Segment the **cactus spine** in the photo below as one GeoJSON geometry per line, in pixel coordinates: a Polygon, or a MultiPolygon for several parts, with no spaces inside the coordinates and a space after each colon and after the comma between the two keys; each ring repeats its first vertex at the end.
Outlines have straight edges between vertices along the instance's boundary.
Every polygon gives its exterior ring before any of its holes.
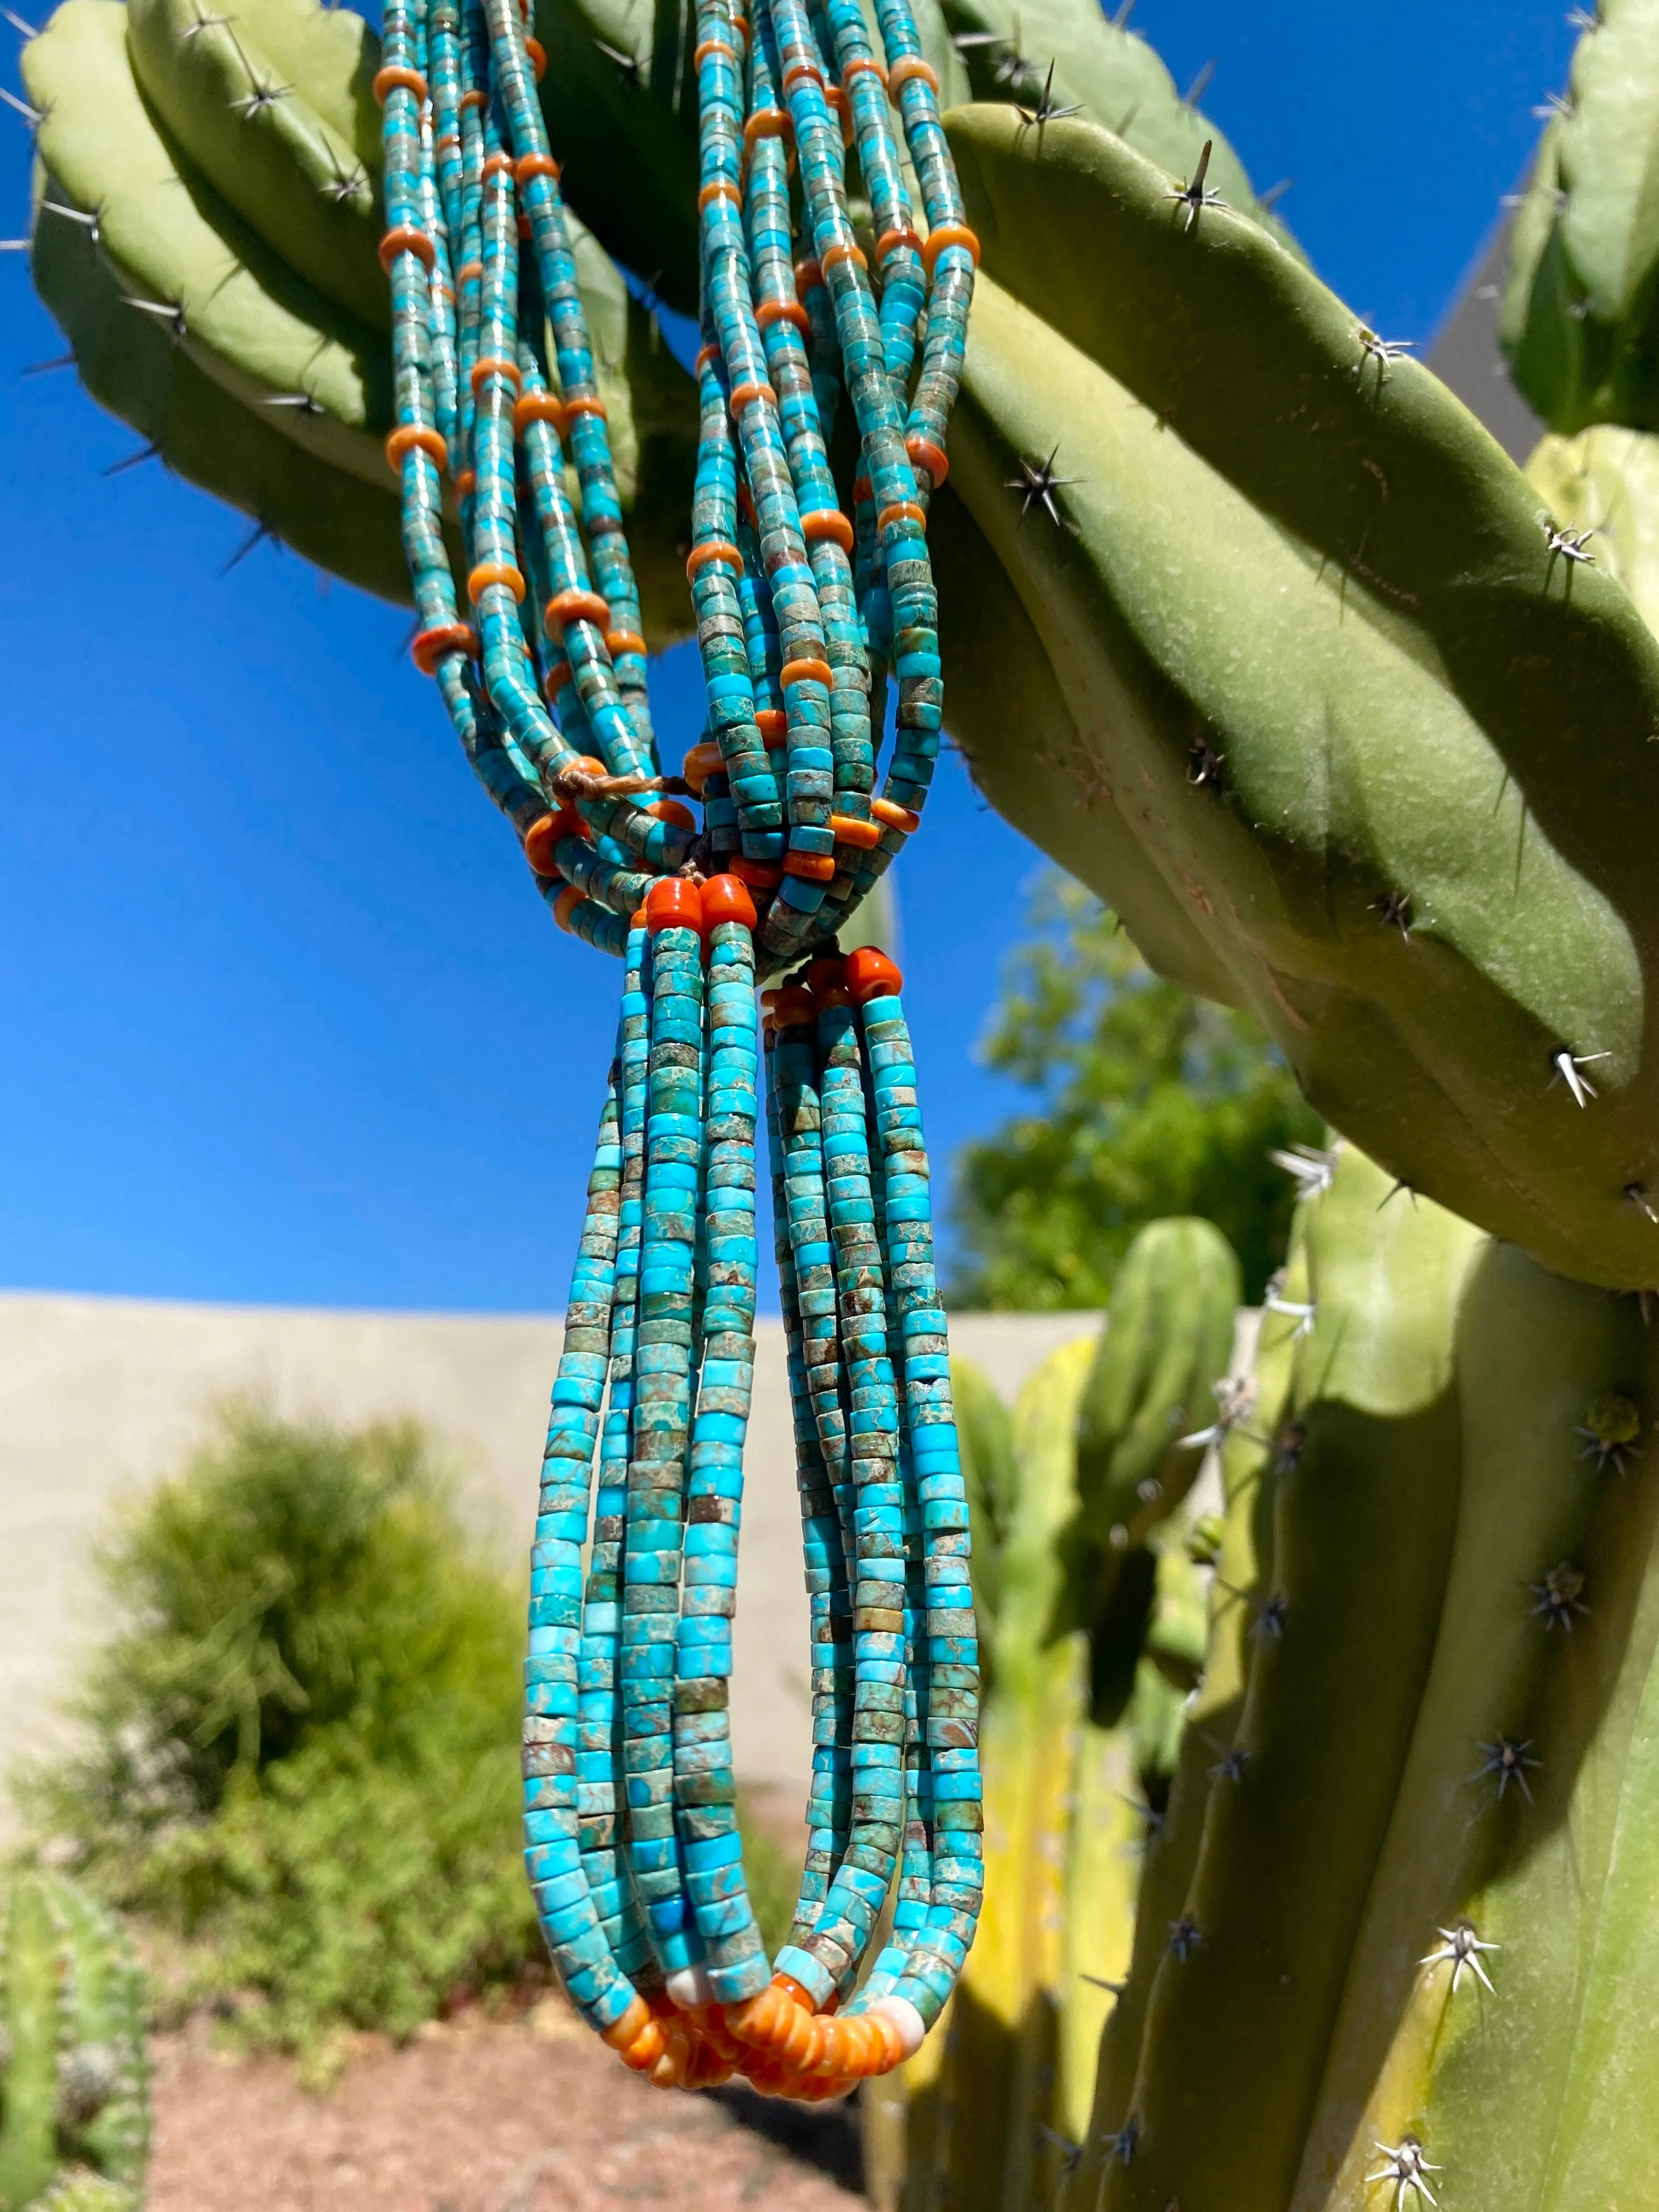
{"type": "Polygon", "coordinates": [[[143,1979],[127,1941],[111,1915],[73,1884],[58,1877],[32,1875],[18,1877],[5,1899],[0,1942],[0,2212],[138,2212],[149,2136],[143,1979]]]}

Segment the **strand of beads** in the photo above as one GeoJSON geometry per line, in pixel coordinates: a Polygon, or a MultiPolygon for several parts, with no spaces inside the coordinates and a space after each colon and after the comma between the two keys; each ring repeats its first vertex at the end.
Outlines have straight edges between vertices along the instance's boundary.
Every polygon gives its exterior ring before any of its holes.
{"type": "Polygon", "coordinates": [[[878,0],[884,72],[854,1],[757,0],[753,33],[729,0],[698,0],[706,337],[690,579],[708,697],[708,735],[686,762],[706,825],[658,799],[635,590],[559,184],[532,86],[541,59],[513,1],[389,0],[382,77],[398,425],[392,440],[421,625],[416,648],[564,927],[626,960],[623,1014],[554,1395],[534,1559],[526,1721],[526,1858],[550,1953],[573,2000],[629,2064],[665,2084],[747,2076],[781,2094],[826,2096],[914,2051],[945,1998],[971,1937],[980,1888],[973,1626],[966,1585],[967,1531],[927,1210],[927,1165],[896,969],[879,955],[818,956],[775,997],[768,1028],[768,1115],[813,1632],[814,1755],[807,1857],[789,1946],[768,1966],[741,1866],[726,1700],[755,1299],[756,976],[823,944],[915,827],[938,744],[939,685],[925,510],[943,461],[974,258],[907,0],[878,0]],[[848,213],[843,117],[883,230],[878,300],[848,213]],[[850,522],[838,504],[827,447],[843,378],[861,447],[850,522]],[[890,663],[899,681],[898,737],[878,799],[874,737],[890,663]],[[895,96],[930,228],[917,240],[883,86],[895,96]],[[458,507],[472,623],[458,615],[443,501],[447,474],[458,507]],[[866,1973],[876,1924],[897,1877],[892,1937],[866,1973]]]}

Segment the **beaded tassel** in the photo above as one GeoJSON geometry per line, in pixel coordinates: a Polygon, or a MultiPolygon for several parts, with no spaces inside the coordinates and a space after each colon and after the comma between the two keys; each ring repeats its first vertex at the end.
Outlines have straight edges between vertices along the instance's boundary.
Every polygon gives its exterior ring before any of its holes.
{"type": "Polygon", "coordinates": [[[687,568],[704,675],[708,723],[678,780],[662,777],[649,716],[640,607],[555,160],[533,87],[545,63],[514,0],[388,0],[380,74],[398,424],[389,440],[419,618],[414,658],[434,678],[479,781],[512,823],[560,926],[624,961],[623,1006],[552,1400],[534,1547],[524,1741],[526,1859],[550,1954],[570,1998],[628,2065],[663,2084],[705,2085],[740,2072],[765,2091],[816,2100],[900,2062],[939,2014],[971,1942],[981,1892],[975,1634],[968,1585],[969,1531],[933,1254],[927,1158],[897,969],[877,951],[839,956],[834,933],[916,828],[937,757],[942,700],[926,514],[941,482],[976,259],[908,0],[876,0],[882,62],[858,0],[696,0],[702,311],[701,432],[687,568]],[[764,1104],[811,1628],[813,1757],[805,1862],[788,1943],[769,1962],[748,1895],[737,1824],[728,1696],[757,1295],[756,1134],[764,1104]],[[845,506],[828,454],[843,390],[860,451],[845,506]],[[873,269],[854,230],[846,164],[852,147],[876,229],[873,269]],[[894,679],[896,732],[878,793],[878,749],[894,679]],[[459,519],[465,612],[445,536],[459,519]],[[704,823],[664,795],[672,788],[702,799],[704,823]],[[891,1933],[872,1963],[870,1947],[890,1899],[891,1933]]]}

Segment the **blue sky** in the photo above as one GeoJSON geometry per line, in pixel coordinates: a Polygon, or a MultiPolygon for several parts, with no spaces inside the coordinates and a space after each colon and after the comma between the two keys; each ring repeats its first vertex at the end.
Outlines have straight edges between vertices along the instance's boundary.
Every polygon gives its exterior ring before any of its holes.
{"type": "MultiPolygon", "coordinates": [[[[62,347],[15,254],[0,258],[0,615],[7,650],[0,726],[0,1285],[173,1297],[466,1310],[542,1310],[562,1303],[614,1017],[615,965],[559,935],[530,888],[510,836],[471,782],[434,696],[399,650],[406,618],[263,546],[222,577],[246,525],[151,465],[104,477],[139,442],[59,374],[18,375],[62,347]]],[[[1206,105],[1262,185],[1292,176],[1284,209],[1324,277],[1389,337],[1425,338],[1452,295],[1540,127],[1530,110],[1564,79],[1572,40],[1560,0],[1399,0],[1386,11],[1316,0],[1141,0],[1133,19],[1184,83],[1213,59],[1206,105]]],[[[949,768],[901,872],[908,982],[932,1142],[939,1162],[1015,1103],[974,1056],[1036,856],[949,768]]],[[[26,222],[27,135],[0,113],[0,234],[26,222]]],[[[691,730],[696,672],[683,652],[662,665],[659,727],[691,730]]]]}

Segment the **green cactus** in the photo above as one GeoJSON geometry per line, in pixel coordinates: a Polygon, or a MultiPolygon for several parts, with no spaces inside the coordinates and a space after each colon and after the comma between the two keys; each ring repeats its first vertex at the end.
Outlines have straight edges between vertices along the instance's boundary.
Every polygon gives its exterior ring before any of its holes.
{"type": "Polygon", "coordinates": [[[1499,331],[1517,388],[1554,431],[1571,434],[1595,422],[1659,428],[1659,210],[1654,194],[1659,144],[1659,9],[1651,0],[1601,0],[1575,52],[1568,89],[1542,137],[1528,191],[1516,218],[1510,270],[1502,305],[1499,331]]]}
{"type": "Polygon", "coordinates": [[[1241,1286],[1240,1265],[1224,1236],[1206,1219],[1179,1218],[1151,1223],[1138,1234],[1123,1259],[1081,1401],[1077,1444],[1079,1490],[1083,1526],[1094,1544],[1119,1554],[1140,1542],[1187,1495],[1200,1461],[1187,1432],[1206,1430],[1216,1410],[1214,1387],[1227,1370],[1241,1286]]]}
{"type": "Polygon", "coordinates": [[[1177,88],[1160,58],[1122,20],[1109,19],[1097,0],[1023,0],[1018,8],[998,0],[945,0],[945,18],[965,58],[974,99],[988,103],[1015,101],[1032,113],[1040,113],[1045,94],[1054,106],[1079,114],[1183,180],[1195,171],[1209,146],[1206,182],[1231,207],[1249,216],[1288,245],[1290,234],[1256,198],[1243,164],[1225,138],[1177,88]]]}
{"type": "Polygon", "coordinates": [[[1563,526],[1592,537],[1597,564],[1624,587],[1650,628],[1659,633],[1659,438],[1616,426],[1595,427],[1572,438],[1546,436],[1528,459],[1526,473],[1563,526]]]}
{"type": "Polygon", "coordinates": [[[109,1912],[62,1878],[28,1874],[13,1881],[0,1919],[0,2212],[137,2212],[142,2200],[149,2136],[143,1980],[125,1938],[109,1912]]]}
{"type": "Polygon", "coordinates": [[[1000,1608],[1002,1556],[1010,1536],[1019,1494],[1019,1479],[1012,1422],[988,1377],[975,1363],[959,1357],[952,1360],[952,1390],[960,1448],[975,1542],[970,1568],[975,1613],[981,1628],[983,1661],[994,1651],[1000,1608]]]}
{"type": "MultiPolygon", "coordinates": [[[[1655,1273],[1652,1227],[1622,1194],[1649,1176],[1642,1028],[1644,872],[1579,769],[1592,752],[1637,805],[1658,796],[1659,647],[1617,586],[1549,550],[1537,495],[1443,387],[1410,364],[1376,358],[1353,317],[1256,227],[1208,209],[1193,223],[1166,177],[1107,134],[1073,121],[1049,125],[1042,152],[1001,110],[970,109],[949,125],[984,256],[950,479],[1031,617],[1080,744],[1066,764],[1132,809],[1133,829],[1242,998],[1273,1032],[1313,1101],[1407,1180],[1582,1277],[1636,1285],[1655,1273]],[[1049,454],[1061,425],[1062,528],[1004,489],[1024,460],[1049,454]],[[1551,1062],[1560,1051],[1596,1061],[1597,1113],[1581,1115],[1551,1062]]],[[[961,686],[955,720],[975,773],[998,806],[1029,828],[1024,763],[1031,743],[1065,745],[1067,735],[1002,720],[988,693],[961,686]]],[[[1133,935],[1140,927],[1123,885],[1113,896],[1133,935]]],[[[946,596],[947,660],[954,620],[976,615],[946,596]]]]}

